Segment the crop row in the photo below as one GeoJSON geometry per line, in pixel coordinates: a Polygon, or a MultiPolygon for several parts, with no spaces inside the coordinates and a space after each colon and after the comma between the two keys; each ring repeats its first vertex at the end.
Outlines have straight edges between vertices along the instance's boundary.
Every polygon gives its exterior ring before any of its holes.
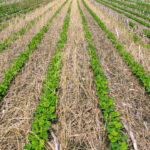
{"type": "Polygon", "coordinates": [[[114,0],[113,1],[111,0],[108,1],[114,2],[120,5],[126,6],[130,8],[135,9],[143,13],[148,14],[150,13],[150,11],[141,9],[142,8],[139,8],[135,5],[131,4],[128,4],[122,1],[114,0]]]}
{"type": "Polygon", "coordinates": [[[29,150],[34,149],[38,150],[42,150],[44,146],[45,142],[45,141],[48,137],[48,133],[47,132],[52,122],[56,117],[55,111],[57,102],[58,102],[58,98],[57,89],[59,84],[61,71],[62,65],[62,51],[64,47],[64,45],[67,41],[67,33],[69,26],[70,19],[71,7],[72,2],[71,2],[67,12],[67,14],[65,18],[63,28],[62,26],[62,31],[60,34],[60,39],[57,43],[57,49],[55,54],[49,67],[49,68],[46,79],[45,78],[44,86],[40,101],[40,104],[36,109],[34,116],[34,120],[32,123],[32,131],[28,138],[32,145],[28,144],[26,144],[25,149],[29,150]]]}
{"type": "Polygon", "coordinates": [[[133,16],[126,13],[122,11],[110,6],[111,5],[108,5],[105,3],[99,0],[95,0],[98,2],[107,7],[112,9],[113,10],[126,16],[129,18],[130,18],[148,27],[150,27],[150,24],[133,16]]]}
{"type": "MultiPolygon", "coordinates": [[[[109,89],[107,85],[107,80],[103,70],[101,67],[100,61],[98,60],[95,46],[93,44],[92,37],[89,31],[86,19],[80,7],[79,2],[78,4],[79,10],[82,18],[83,28],[84,28],[85,36],[88,42],[88,50],[91,58],[90,62],[94,73],[94,78],[96,86],[97,95],[99,96],[99,100],[100,108],[102,109],[106,123],[106,131],[107,131],[110,142],[110,143],[112,150],[126,150],[128,146],[126,143],[126,141],[128,137],[124,135],[123,136],[122,129],[124,128],[122,124],[120,122],[120,113],[115,111],[114,110],[114,100],[113,98],[108,96],[109,89]]],[[[86,6],[85,2],[83,0],[84,5],[86,6]]]]}
{"type": "Polygon", "coordinates": [[[30,55],[37,47],[40,42],[43,38],[44,37],[44,33],[48,32],[47,31],[54,19],[61,10],[66,3],[65,1],[62,5],[55,13],[48,22],[40,31],[40,32],[33,37],[31,42],[28,45],[28,49],[26,50],[17,57],[13,62],[12,68],[11,66],[6,72],[5,72],[3,81],[2,82],[0,85],[0,102],[5,94],[6,94],[7,90],[9,87],[11,83],[11,82],[16,76],[23,66],[26,60],[28,60],[30,55]]]}
{"type": "Polygon", "coordinates": [[[41,2],[37,3],[35,6],[35,4],[30,6],[25,6],[22,8],[20,8],[6,12],[4,11],[5,12],[1,12],[0,17],[1,18],[2,17],[6,17],[4,16],[10,15],[15,13],[20,12],[25,10],[39,5],[40,3],[41,2]]]}
{"type": "Polygon", "coordinates": [[[34,25],[39,19],[52,9],[52,7],[47,10],[42,14],[38,16],[25,25],[25,26],[18,31],[14,33],[6,39],[1,43],[0,44],[0,52],[1,52],[7,48],[12,42],[18,39],[18,37],[22,35],[34,25]]]}
{"type": "Polygon", "coordinates": [[[38,4],[42,2],[42,0],[35,0],[37,1],[33,0],[27,0],[18,2],[15,3],[14,1],[14,3],[1,6],[0,7],[0,13],[3,14],[7,14],[12,11],[12,12],[17,10],[20,9],[21,10],[22,8],[22,10],[34,5],[38,4]]]}
{"type": "Polygon", "coordinates": [[[142,15],[133,11],[125,9],[126,8],[119,7],[119,6],[109,2],[102,0],[101,1],[103,2],[117,8],[129,13],[139,17],[143,19],[145,19],[149,21],[150,21],[150,18],[144,15],[142,15]]]}
{"type": "MultiPolygon", "coordinates": [[[[4,22],[3,21],[11,19],[13,17],[15,17],[22,14],[26,14],[26,13],[31,11],[39,7],[40,7],[41,3],[39,3],[39,4],[32,7],[26,8],[28,9],[21,10],[15,13],[13,13],[3,17],[4,18],[0,18],[0,22],[4,22]]],[[[6,25],[5,24],[5,26],[6,26],[6,25]]]]}
{"type": "Polygon", "coordinates": [[[12,18],[13,17],[14,17],[18,16],[22,14],[26,14],[26,13],[31,11],[39,7],[41,5],[36,5],[36,6],[28,8],[28,9],[23,10],[16,13],[11,14],[0,18],[0,23],[4,21],[6,21],[12,18]]]}
{"type": "MultiPolygon", "coordinates": [[[[26,14],[26,13],[31,11],[39,7],[40,7],[40,5],[36,5],[36,6],[30,8],[17,13],[6,17],[2,19],[0,19],[0,23],[1,22],[4,20],[8,20],[13,17],[17,17],[15,16],[22,14],[26,14]]],[[[10,22],[6,21],[8,22],[5,22],[1,24],[0,25],[0,31],[4,29],[9,26],[10,22]]],[[[24,16],[23,18],[25,18],[24,16]]]]}
{"type": "Polygon", "coordinates": [[[88,7],[84,1],[83,1],[85,6],[96,21],[104,32],[105,32],[107,36],[112,42],[122,57],[125,62],[126,62],[128,66],[130,66],[133,73],[134,74],[138,77],[139,80],[144,86],[150,97],[150,77],[146,71],[145,71],[143,66],[137,62],[135,62],[133,56],[130,55],[127,51],[128,50],[125,50],[124,46],[118,43],[116,38],[114,34],[109,31],[105,25],[92,10],[88,7]]]}

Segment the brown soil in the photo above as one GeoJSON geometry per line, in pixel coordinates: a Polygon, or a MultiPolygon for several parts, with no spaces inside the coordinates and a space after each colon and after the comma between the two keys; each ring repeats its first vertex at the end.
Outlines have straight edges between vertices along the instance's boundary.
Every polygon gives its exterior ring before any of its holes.
{"type": "Polygon", "coordinates": [[[56,44],[59,39],[59,34],[61,31],[65,15],[67,11],[68,5],[69,4],[67,4],[58,15],[54,20],[51,26],[51,27],[45,35],[44,39],[42,41],[39,45],[37,49],[33,52],[23,68],[10,87],[7,94],[4,98],[1,104],[0,113],[0,149],[3,150],[22,150],[25,144],[28,140],[27,139],[28,134],[30,131],[31,127],[31,123],[35,109],[39,103],[40,96],[42,91],[43,83],[44,78],[46,77],[46,73],[49,67],[50,62],[52,57],[53,56],[56,49],[56,44]]]}
{"type": "Polygon", "coordinates": [[[90,63],[90,58],[88,52],[87,43],[85,39],[83,30],[82,21],[78,9],[76,0],[73,0],[72,8],[70,20],[70,24],[68,34],[68,40],[63,53],[63,65],[60,84],[59,89],[59,96],[60,94],[59,103],[57,109],[58,120],[57,124],[52,126],[53,131],[58,140],[59,149],[66,150],[92,150],[90,149],[97,150],[105,150],[110,149],[106,137],[107,137],[105,132],[103,116],[100,110],[98,102],[99,100],[96,94],[95,86],[94,82],[94,78],[90,63]]]}
{"type": "MultiPolygon", "coordinates": [[[[105,34],[101,29],[93,18],[87,11],[83,6],[83,4],[82,3],[82,7],[84,11],[84,14],[86,17],[89,29],[92,35],[94,44],[95,44],[97,51],[99,60],[101,61],[101,66],[104,70],[104,74],[106,75],[108,82],[108,86],[110,89],[110,96],[114,97],[115,103],[116,108],[115,106],[116,111],[119,111],[121,115],[121,121],[124,125],[128,134],[129,137],[131,137],[131,133],[133,133],[133,135],[136,140],[137,145],[139,150],[146,150],[150,149],[150,99],[146,94],[145,90],[139,82],[137,78],[133,75],[130,69],[123,61],[121,57],[110,41],[105,34]]],[[[132,150],[132,146],[131,139],[129,139],[129,149],[132,150]]],[[[112,28],[114,24],[112,23],[112,28]]],[[[91,4],[90,7],[92,7],[93,8],[91,4]]],[[[107,18],[105,18],[106,20],[107,22],[107,18]]],[[[88,5],[90,4],[89,2],[88,5]]],[[[133,136],[132,139],[133,141],[133,136]]]]}
{"type": "Polygon", "coordinates": [[[25,18],[20,18],[19,16],[15,18],[11,24],[6,28],[0,32],[0,43],[4,41],[3,40],[7,39],[9,36],[15,32],[16,32],[23,27],[32,20],[43,13],[44,13],[44,11],[53,6],[55,6],[53,5],[59,2],[57,1],[53,1],[48,4],[44,6],[42,6],[36,9],[31,13],[25,15],[25,18]]]}
{"type": "Polygon", "coordinates": [[[134,58],[134,60],[142,64],[145,69],[149,74],[150,72],[150,50],[142,46],[137,43],[135,43],[131,35],[130,36],[128,30],[124,27],[119,25],[116,19],[109,17],[109,16],[105,11],[105,13],[98,7],[93,4],[89,0],[85,2],[88,4],[88,5],[96,14],[103,22],[112,33],[116,36],[118,40],[134,58]]]}
{"type": "Polygon", "coordinates": [[[0,83],[1,83],[4,77],[4,73],[3,72],[8,70],[8,68],[12,66],[13,62],[13,60],[28,48],[27,45],[37,33],[39,33],[40,30],[47,22],[53,15],[55,12],[60,6],[63,2],[64,1],[60,1],[60,3],[58,3],[54,6],[50,12],[49,12],[38,21],[33,27],[22,36],[9,46],[7,50],[5,50],[1,53],[0,54],[0,83]]]}

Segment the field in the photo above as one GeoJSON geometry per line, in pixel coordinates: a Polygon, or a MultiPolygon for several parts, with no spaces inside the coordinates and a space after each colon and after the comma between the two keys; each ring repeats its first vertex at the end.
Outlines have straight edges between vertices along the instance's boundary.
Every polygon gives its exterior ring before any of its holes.
{"type": "Polygon", "coordinates": [[[137,0],[35,0],[0,0],[0,150],[71,150],[150,150],[150,0],[145,0],[141,1],[137,0]]]}

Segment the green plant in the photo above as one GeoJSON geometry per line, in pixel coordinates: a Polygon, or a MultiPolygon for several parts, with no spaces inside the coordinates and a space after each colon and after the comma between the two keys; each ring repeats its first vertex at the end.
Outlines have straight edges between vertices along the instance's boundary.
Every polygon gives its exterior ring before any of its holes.
{"type": "Polygon", "coordinates": [[[123,14],[129,18],[130,18],[148,27],[150,27],[150,24],[133,16],[126,13],[115,8],[110,6],[102,1],[96,0],[98,2],[105,6],[108,6],[106,7],[110,8],[115,11],[119,13],[123,14]]]}
{"type": "MultiPolygon", "coordinates": [[[[87,5],[84,0],[82,0],[83,3],[89,12],[93,17],[102,29],[106,34],[107,36],[112,42],[113,43],[120,54],[125,62],[126,62],[128,66],[130,66],[133,73],[134,74],[138,77],[139,81],[142,83],[146,90],[149,96],[150,96],[150,75],[149,77],[148,72],[145,71],[143,66],[137,62],[134,61],[133,56],[132,56],[125,50],[124,46],[118,43],[116,37],[115,39],[115,35],[109,31],[105,25],[100,19],[87,5]]],[[[138,38],[137,35],[133,35],[135,36],[135,40],[139,40],[139,36],[138,38]]]]}
{"type": "Polygon", "coordinates": [[[149,38],[150,38],[150,31],[146,29],[143,29],[143,33],[149,38]]]}
{"type": "Polygon", "coordinates": [[[150,18],[144,15],[142,15],[133,11],[125,9],[126,8],[119,7],[119,6],[112,3],[106,2],[108,1],[100,0],[103,2],[112,6],[114,6],[114,7],[122,10],[129,13],[139,17],[143,19],[145,19],[149,21],[150,21],[150,18]]]}
{"type": "Polygon", "coordinates": [[[129,26],[131,26],[133,28],[136,24],[130,21],[129,22],[129,26]]]}
{"type": "MultiPolygon", "coordinates": [[[[134,4],[127,3],[124,1],[113,0],[109,0],[109,1],[114,2],[118,4],[123,6],[123,7],[127,6],[125,7],[130,8],[140,11],[140,13],[149,14],[150,12],[149,10],[145,10],[138,7],[134,4]]],[[[140,4],[139,6],[141,6],[140,4]]],[[[130,2],[131,2],[131,1],[130,0],[130,2]]],[[[145,9],[145,6],[144,7],[145,9]]]]}
{"type": "Polygon", "coordinates": [[[29,56],[30,56],[31,52],[35,50],[40,42],[44,36],[44,33],[46,33],[48,29],[53,21],[53,20],[61,10],[67,2],[69,0],[66,0],[55,13],[48,22],[40,31],[40,32],[33,37],[31,42],[28,45],[28,49],[26,50],[15,59],[13,63],[12,67],[9,68],[5,73],[4,78],[1,84],[0,85],[0,101],[1,101],[3,97],[6,93],[8,88],[11,83],[11,82],[15,77],[23,66],[25,61],[28,60],[29,56]]]}
{"type": "Polygon", "coordinates": [[[39,7],[41,7],[39,6],[43,3],[44,5],[44,3],[46,4],[50,1],[48,0],[40,2],[35,5],[30,5],[30,2],[28,6],[24,6],[20,8],[19,9],[17,4],[16,4],[12,6],[12,3],[10,6],[0,7],[1,12],[0,10],[1,16],[0,14],[1,19],[0,17],[0,22],[5,21],[3,20],[8,20],[13,17],[20,16],[18,15],[24,14],[39,7]],[[10,8],[10,12],[9,10],[10,8]],[[13,10],[14,9],[16,10],[13,10]]]}
{"type": "Polygon", "coordinates": [[[11,43],[17,39],[18,39],[18,37],[22,35],[34,25],[37,21],[49,11],[53,8],[52,7],[47,10],[42,14],[38,16],[32,20],[22,28],[18,31],[14,33],[6,39],[1,43],[0,44],[0,52],[1,52],[7,48],[11,43]]]}
{"type": "MultiPolygon", "coordinates": [[[[101,67],[100,61],[98,60],[95,47],[93,44],[92,37],[88,29],[87,23],[78,1],[78,6],[82,19],[83,27],[85,34],[85,36],[88,42],[88,47],[91,59],[90,61],[94,74],[94,78],[96,86],[97,95],[99,96],[99,103],[104,115],[104,118],[106,122],[106,128],[108,136],[112,150],[127,150],[128,146],[126,143],[127,137],[128,136],[123,135],[122,129],[124,128],[122,124],[120,122],[120,116],[119,112],[115,112],[114,109],[114,99],[110,97],[109,99],[108,95],[109,89],[107,85],[107,81],[102,68],[101,67]]],[[[109,34],[110,38],[116,38],[111,34],[109,34]]],[[[85,4],[85,3],[83,0],[82,2],[85,4]]],[[[105,28],[104,25],[103,28],[105,28]]]]}
{"type": "Polygon", "coordinates": [[[135,34],[133,34],[133,38],[135,42],[140,41],[141,40],[139,36],[135,34]]]}
{"type": "Polygon", "coordinates": [[[47,132],[52,122],[51,121],[56,118],[55,110],[58,99],[57,90],[59,83],[62,65],[62,56],[61,56],[64,45],[67,41],[67,33],[69,26],[70,19],[71,7],[72,2],[71,2],[67,12],[67,14],[65,18],[63,28],[62,26],[62,31],[60,34],[60,39],[57,43],[57,49],[55,54],[50,65],[44,84],[43,92],[41,96],[40,104],[36,109],[34,116],[34,120],[32,123],[32,130],[31,135],[28,136],[28,138],[31,143],[31,146],[30,144],[26,144],[24,148],[24,149],[29,150],[34,150],[32,149],[41,150],[44,148],[45,141],[48,137],[48,133],[47,132]]]}

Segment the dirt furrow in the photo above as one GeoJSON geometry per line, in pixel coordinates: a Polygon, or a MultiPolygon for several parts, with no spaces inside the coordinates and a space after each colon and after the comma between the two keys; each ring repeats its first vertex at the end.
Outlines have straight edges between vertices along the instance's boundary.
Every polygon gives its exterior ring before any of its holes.
{"type": "Polygon", "coordinates": [[[150,50],[140,45],[133,40],[132,35],[129,35],[129,34],[128,30],[124,27],[119,25],[116,19],[111,17],[109,17],[108,13],[105,12],[105,13],[98,7],[93,4],[88,0],[85,2],[88,4],[89,8],[91,8],[96,14],[104,23],[111,32],[115,35],[118,40],[134,58],[134,60],[142,64],[146,71],[148,71],[150,74],[150,50]]]}
{"type": "Polygon", "coordinates": [[[1,53],[0,54],[0,84],[1,82],[2,81],[4,77],[4,73],[3,72],[8,70],[8,68],[12,66],[13,62],[13,60],[28,48],[27,45],[37,33],[39,33],[40,30],[47,22],[53,15],[55,12],[60,6],[63,2],[62,0],[60,2],[55,5],[49,13],[48,13],[43,17],[28,31],[22,36],[18,38],[15,42],[10,45],[7,50],[5,50],[1,53]]]}
{"type": "Polygon", "coordinates": [[[85,39],[83,30],[82,21],[78,9],[76,0],[74,0],[72,5],[72,9],[70,19],[70,24],[68,32],[68,40],[63,53],[63,65],[60,84],[59,89],[59,96],[60,94],[59,103],[57,109],[58,120],[57,124],[52,126],[52,128],[58,139],[59,148],[63,150],[79,150],[84,149],[89,150],[93,149],[94,150],[99,150],[97,149],[106,150],[110,148],[106,147],[107,143],[106,135],[104,127],[103,116],[98,106],[98,102],[99,100],[96,93],[93,74],[90,63],[90,57],[88,54],[87,43],[85,39]]]}
{"type": "Polygon", "coordinates": [[[41,14],[50,7],[51,7],[59,1],[55,2],[57,1],[53,1],[48,4],[44,6],[40,7],[36,9],[31,13],[26,15],[25,18],[25,19],[20,17],[16,17],[12,24],[11,24],[5,29],[0,32],[0,43],[7,38],[12,34],[15,32],[16,32],[24,26],[29,22],[41,14]]]}
{"type": "Polygon", "coordinates": [[[21,150],[27,141],[27,137],[29,132],[30,132],[33,115],[36,107],[39,103],[40,96],[42,92],[43,82],[44,78],[45,80],[47,70],[48,70],[51,59],[56,49],[56,44],[59,39],[59,33],[61,32],[63,23],[67,10],[69,3],[62,9],[62,10],[54,20],[44,38],[38,47],[31,55],[29,59],[19,74],[13,82],[8,91],[1,104],[0,113],[0,149],[15,150],[21,150]]]}
{"type": "MultiPolygon", "coordinates": [[[[96,47],[98,55],[99,60],[100,58],[102,68],[104,69],[104,72],[107,77],[108,82],[108,86],[110,89],[110,96],[114,97],[115,101],[115,109],[120,112],[121,116],[121,120],[125,127],[128,133],[128,134],[130,138],[132,133],[136,140],[138,147],[138,149],[142,150],[146,150],[150,149],[150,99],[146,94],[146,92],[144,88],[139,82],[137,78],[133,75],[130,69],[123,61],[121,57],[110,41],[105,34],[98,25],[96,21],[93,18],[88,12],[82,4],[82,7],[88,23],[88,26],[93,37],[93,41],[96,47]]],[[[129,139],[129,149],[132,150],[132,146],[131,139],[129,139]]]]}

